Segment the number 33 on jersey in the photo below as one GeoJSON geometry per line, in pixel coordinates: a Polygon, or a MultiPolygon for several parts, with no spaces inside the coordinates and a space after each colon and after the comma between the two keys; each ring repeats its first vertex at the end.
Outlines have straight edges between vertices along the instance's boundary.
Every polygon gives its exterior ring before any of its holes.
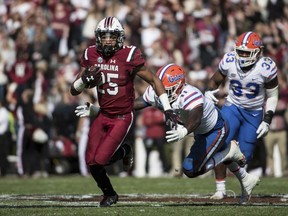
{"type": "Polygon", "coordinates": [[[277,67],[275,63],[271,58],[267,57],[259,57],[258,61],[254,65],[248,72],[243,72],[240,67],[236,62],[236,58],[235,51],[231,51],[233,52],[226,53],[222,59],[219,65],[219,69],[223,75],[227,76],[230,82],[229,89],[229,95],[227,101],[246,109],[259,109],[264,106],[265,94],[265,89],[264,85],[274,79],[277,75],[277,67]]]}

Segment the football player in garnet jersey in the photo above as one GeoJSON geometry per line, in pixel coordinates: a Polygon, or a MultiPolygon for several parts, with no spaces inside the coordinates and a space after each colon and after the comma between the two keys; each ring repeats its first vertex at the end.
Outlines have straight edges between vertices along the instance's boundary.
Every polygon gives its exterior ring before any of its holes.
{"type": "Polygon", "coordinates": [[[86,152],[86,162],[90,169],[90,173],[103,193],[103,198],[100,203],[100,207],[110,206],[118,201],[118,196],[113,187],[106,173],[105,166],[110,164],[118,160],[123,159],[123,166],[125,171],[132,167],[133,159],[133,155],[131,147],[123,142],[131,127],[134,117],[133,109],[134,97],[134,92],[133,83],[136,75],[143,79],[153,87],[163,106],[165,117],[167,121],[176,122],[176,117],[172,110],[165,90],[159,78],[146,67],[144,58],[139,48],[132,46],[124,46],[124,30],[118,19],[114,17],[107,17],[100,21],[95,31],[96,44],[85,49],[82,56],[81,61],[82,69],[71,86],[70,91],[72,95],[78,95],[86,88],[96,87],[100,109],[96,110],[97,116],[91,125],[89,132],[88,144],[86,152]]]}
{"type": "MultiPolygon", "coordinates": [[[[226,53],[219,64],[219,68],[214,74],[209,81],[205,97],[210,99],[217,104],[218,99],[213,95],[218,92],[218,87],[227,77],[229,84],[229,90],[227,98],[222,110],[222,115],[230,123],[230,130],[228,139],[236,139],[239,143],[241,151],[245,154],[248,163],[252,157],[256,140],[264,136],[268,133],[270,124],[278,101],[278,88],[277,67],[274,61],[268,57],[261,56],[263,46],[261,38],[255,32],[245,32],[239,36],[236,42],[234,51],[226,53]],[[263,109],[266,101],[266,110],[263,109]]],[[[249,201],[252,191],[259,181],[259,177],[248,174],[244,168],[239,167],[235,162],[228,166],[237,177],[241,183],[242,189],[242,202],[249,201]]],[[[222,199],[226,197],[225,181],[226,175],[226,166],[222,164],[215,169],[216,185],[216,193],[210,198],[215,199],[222,199]]]]}
{"type": "MultiPolygon", "coordinates": [[[[168,95],[169,101],[172,107],[178,115],[178,122],[177,126],[166,132],[166,138],[168,142],[173,142],[178,141],[193,132],[194,132],[195,141],[190,150],[190,152],[183,161],[183,173],[189,177],[193,178],[203,174],[214,168],[216,165],[226,161],[227,162],[235,161],[241,165],[245,165],[245,157],[240,150],[236,141],[226,140],[230,129],[222,117],[220,112],[211,100],[206,100],[200,90],[193,86],[186,83],[185,80],[185,72],[180,66],[173,64],[168,64],[159,69],[157,73],[165,88],[168,95]]],[[[150,84],[147,88],[143,95],[135,99],[134,108],[136,110],[142,109],[148,106],[154,106],[163,109],[162,103],[150,84]]],[[[94,115],[91,109],[96,110],[97,108],[92,104],[89,111],[87,105],[85,109],[77,108],[76,113],[80,116],[94,115]]]]}

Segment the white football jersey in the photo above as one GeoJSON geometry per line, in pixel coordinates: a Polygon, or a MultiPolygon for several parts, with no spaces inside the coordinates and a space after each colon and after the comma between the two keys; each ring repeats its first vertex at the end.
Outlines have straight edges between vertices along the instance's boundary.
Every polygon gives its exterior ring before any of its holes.
{"type": "MultiPolygon", "coordinates": [[[[201,104],[203,104],[203,115],[201,120],[201,124],[199,126],[194,132],[194,133],[199,134],[204,134],[208,132],[213,129],[217,121],[218,117],[218,112],[213,102],[209,100],[206,100],[201,91],[197,88],[191,85],[187,84],[185,84],[185,85],[179,96],[176,101],[174,101],[171,105],[173,109],[178,109],[191,110],[195,108],[201,104]]],[[[145,91],[143,95],[143,99],[149,104],[156,107],[162,107],[155,92],[151,86],[148,86],[145,91]]]]}
{"type": "Polygon", "coordinates": [[[277,76],[277,67],[275,63],[271,58],[267,57],[260,57],[251,70],[246,73],[243,72],[239,66],[236,60],[234,51],[226,53],[219,64],[219,69],[223,75],[227,76],[229,80],[229,93],[227,99],[227,101],[237,106],[247,109],[258,110],[264,108],[265,98],[265,89],[264,84],[269,82],[277,76]]]}

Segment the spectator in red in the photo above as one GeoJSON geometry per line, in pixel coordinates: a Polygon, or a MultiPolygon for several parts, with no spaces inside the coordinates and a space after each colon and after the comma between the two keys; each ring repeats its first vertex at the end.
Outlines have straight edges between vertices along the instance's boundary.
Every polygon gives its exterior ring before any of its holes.
{"type": "Polygon", "coordinates": [[[165,142],[166,144],[165,135],[165,125],[164,116],[162,112],[158,109],[154,107],[149,107],[145,109],[144,108],[142,115],[142,119],[143,125],[145,128],[144,144],[145,144],[146,152],[147,156],[146,157],[146,163],[145,167],[146,173],[149,173],[149,157],[151,152],[156,145],[157,150],[158,150],[164,173],[169,171],[167,163],[167,161],[165,153],[165,142]]]}
{"type": "Polygon", "coordinates": [[[68,39],[70,28],[70,21],[69,16],[70,18],[70,12],[69,7],[67,8],[63,3],[59,2],[57,4],[56,2],[55,8],[52,14],[53,16],[51,22],[51,26],[54,32],[55,37],[56,41],[56,46],[54,49],[53,53],[57,53],[58,51],[58,47],[60,50],[60,45],[61,39],[63,39],[62,41],[68,50],[68,39]]]}
{"type": "Polygon", "coordinates": [[[17,58],[16,62],[12,65],[12,67],[9,73],[9,77],[11,81],[16,83],[19,87],[20,92],[21,91],[18,96],[21,94],[24,89],[28,89],[27,88],[32,86],[33,78],[33,71],[31,63],[28,60],[28,53],[23,50],[19,50],[17,54],[17,58]]]}

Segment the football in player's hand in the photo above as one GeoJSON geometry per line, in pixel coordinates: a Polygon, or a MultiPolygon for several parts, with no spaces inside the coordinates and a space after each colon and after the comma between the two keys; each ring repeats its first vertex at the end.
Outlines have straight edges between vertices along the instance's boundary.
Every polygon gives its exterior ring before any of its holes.
{"type": "Polygon", "coordinates": [[[85,84],[86,88],[92,88],[101,84],[102,84],[102,77],[100,67],[96,66],[92,66],[90,67],[84,71],[84,73],[81,77],[83,81],[85,84]]]}

